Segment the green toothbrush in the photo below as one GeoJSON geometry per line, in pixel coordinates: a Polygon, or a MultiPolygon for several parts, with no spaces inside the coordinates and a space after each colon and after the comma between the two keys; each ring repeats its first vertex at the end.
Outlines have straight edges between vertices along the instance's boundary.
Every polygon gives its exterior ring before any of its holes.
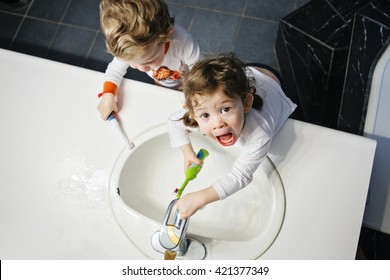
{"type": "MultiPolygon", "coordinates": [[[[198,173],[200,172],[202,166],[194,163],[192,163],[192,165],[186,170],[185,175],[185,180],[181,187],[180,188],[175,190],[176,193],[177,191],[177,199],[179,199],[181,197],[182,193],[187,185],[189,181],[190,181],[196,178],[198,173]]],[[[197,157],[201,160],[203,161],[209,154],[209,152],[208,151],[204,149],[200,149],[197,154],[197,157]]]]}

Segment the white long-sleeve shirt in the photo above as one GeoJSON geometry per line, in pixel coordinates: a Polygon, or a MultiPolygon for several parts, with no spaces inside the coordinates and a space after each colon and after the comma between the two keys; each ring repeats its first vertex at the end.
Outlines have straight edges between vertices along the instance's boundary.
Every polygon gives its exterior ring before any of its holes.
{"type": "MultiPolygon", "coordinates": [[[[254,173],[269,150],[272,139],[288,118],[297,106],[285,95],[281,88],[273,79],[251,67],[247,67],[247,77],[254,77],[256,81],[255,85],[256,89],[256,94],[261,96],[263,100],[263,106],[260,111],[252,108],[245,116],[245,123],[242,131],[236,144],[240,149],[240,154],[234,163],[232,169],[224,176],[212,184],[221,199],[224,199],[248,185],[252,181],[254,173]]],[[[186,127],[182,121],[178,121],[183,115],[186,110],[182,110],[171,115],[168,122],[168,128],[172,147],[180,147],[186,144],[190,143],[189,131],[194,130],[186,127]]]]}
{"type": "MultiPolygon", "coordinates": [[[[194,64],[202,58],[202,55],[198,44],[184,28],[175,24],[174,26],[174,30],[169,42],[169,47],[163,61],[162,65],[172,71],[176,71],[180,74],[188,72],[194,64]]],[[[115,84],[119,87],[124,75],[125,75],[129,66],[126,62],[121,61],[115,56],[112,61],[108,65],[105,74],[104,79],[115,84]]],[[[149,76],[155,80],[161,85],[172,88],[178,87],[181,83],[181,79],[172,79],[169,77],[163,80],[159,80],[155,79],[152,69],[151,71],[146,72],[149,76]]]]}

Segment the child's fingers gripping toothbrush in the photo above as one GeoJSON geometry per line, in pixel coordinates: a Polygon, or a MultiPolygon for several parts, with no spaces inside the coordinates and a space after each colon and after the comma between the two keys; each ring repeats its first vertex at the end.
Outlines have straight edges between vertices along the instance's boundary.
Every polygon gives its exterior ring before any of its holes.
{"type": "Polygon", "coordinates": [[[130,148],[128,149],[133,149],[135,146],[133,142],[129,140],[124,131],[121,125],[118,120],[118,118],[115,114],[115,112],[113,112],[108,116],[107,120],[112,124],[118,129],[122,136],[125,141],[126,145],[130,148]]]}
{"type": "MultiPolygon", "coordinates": [[[[176,192],[178,194],[176,196],[178,200],[181,197],[182,193],[187,185],[189,181],[190,181],[196,178],[198,173],[200,172],[202,166],[194,163],[192,163],[192,165],[186,170],[185,175],[185,180],[180,188],[175,190],[175,194],[176,192]]],[[[197,156],[198,158],[203,161],[209,154],[207,150],[201,148],[197,154],[197,156]]]]}

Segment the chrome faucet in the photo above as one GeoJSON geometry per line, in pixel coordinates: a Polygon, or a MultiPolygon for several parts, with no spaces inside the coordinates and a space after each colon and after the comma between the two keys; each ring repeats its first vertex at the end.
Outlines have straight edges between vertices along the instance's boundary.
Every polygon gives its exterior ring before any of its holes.
{"type": "Polygon", "coordinates": [[[173,209],[174,209],[178,199],[173,199],[170,203],[166,211],[160,231],[157,231],[152,237],[152,245],[155,250],[163,254],[167,250],[176,252],[178,259],[204,259],[206,256],[206,247],[202,242],[187,236],[187,230],[189,223],[189,218],[181,219],[179,210],[176,208],[174,215],[172,215],[173,209]]]}

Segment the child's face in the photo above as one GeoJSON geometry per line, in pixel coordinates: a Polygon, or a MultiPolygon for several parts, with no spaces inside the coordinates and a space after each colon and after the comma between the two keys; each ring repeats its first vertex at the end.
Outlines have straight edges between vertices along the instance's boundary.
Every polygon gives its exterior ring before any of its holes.
{"type": "Polygon", "coordinates": [[[248,94],[249,101],[245,101],[245,106],[241,100],[238,98],[233,99],[229,97],[220,89],[218,91],[210,96],[204,97],[198,96],[197,99],[198,105],[194,109],[194,117],[197,122],[202,133],[215,140],[223,146],[230,146],[236,143],[242,131],[244,124],[244,114],[250,111],[253,100],[251,99],[252,95],[248,94]]]}
{"type": "Polygon", "coordinates": [[[146,72],[157,68],[160,67],[163,62],[165,54],[165,44],[163,43],[157,47],[153,49],[151,49],[143,55],[132,60],[127,62],[131,68],[136,69],[142,72],[146,72]]]}

